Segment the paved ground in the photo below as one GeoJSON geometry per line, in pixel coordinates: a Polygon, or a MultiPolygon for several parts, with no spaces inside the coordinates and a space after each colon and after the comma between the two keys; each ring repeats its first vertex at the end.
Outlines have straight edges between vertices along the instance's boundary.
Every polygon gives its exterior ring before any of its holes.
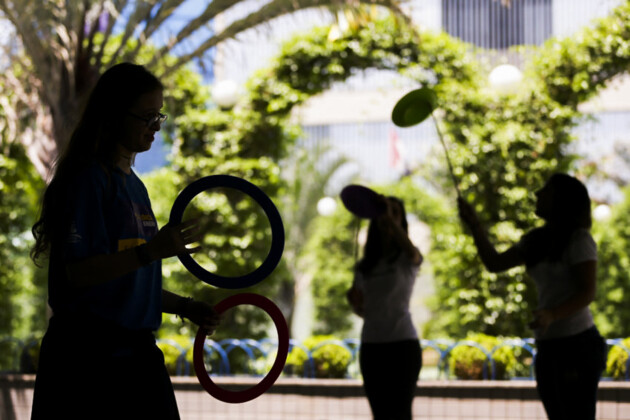
{"type": "MultiPolygon", "coordinates": [[[[368,403],[363,395],[360,381],[347,380],[306,380],[280,379],[270,391],[255,400],[241,404],[227,404],[213,398],[202,389],[195,378],[173,378],[182,420],[371,420],[368,403]]],[[[441,420],[521,420],[546,420],[542,406],[536,397],[533,381],[420,381],[417,395],[414,401],[414,419],[441,420]]],[[[34,377],[29,375],[0,376],[0,420],[29,420],[34,377]]],[[[599,399],[597,420],[630,420],[630,382],[601,382],[599,399]]],[[[223,387],[239,386],[248,387],[255,383],[257,379],[241,378],[221,378],[214,381],[223,387]]]]}

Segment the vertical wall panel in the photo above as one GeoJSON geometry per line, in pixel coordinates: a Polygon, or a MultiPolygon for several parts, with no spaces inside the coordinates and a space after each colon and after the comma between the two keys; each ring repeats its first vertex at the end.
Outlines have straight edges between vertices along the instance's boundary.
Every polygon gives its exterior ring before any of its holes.
{"type": "Polygon", "coordinates": [[[442,5],[442,20],[443,28],[450,34],[480,47],[495,49],[506,49],[514,45],[533,44],[540,44],[551,35],[552,9],[552,0],[513,0],[509,6],[505,6],[500,0],[443,0],[442,5]]]}

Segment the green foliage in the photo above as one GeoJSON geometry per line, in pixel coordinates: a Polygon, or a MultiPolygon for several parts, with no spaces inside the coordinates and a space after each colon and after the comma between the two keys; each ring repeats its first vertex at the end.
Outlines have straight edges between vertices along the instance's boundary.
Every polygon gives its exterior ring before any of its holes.
{"type": "MultiPolygon", "coordinates": [[[[533,52],[527,84],[519,94],[495,96],[484,87],[487,69],[475,60],[472,47],[445,34],[418,33],[393,19],[378,20],[350,30],[334,41],[328,40],[329,28],[319,28],[286,44],[273,66],[258,73],[248,82],[248,93],[233,110],[213,108],[210,93],[190,70],[172,74],[166,79],[168,112],[173,115],[164,131],[174,148],[171,166],[145,178],[161,224],[165,223],[176,193],[192,181],[211,174],[227,174],[242,177],[257,185],[277,202],[284,187],[279,162],[287,156],[299,132],[287,119],[292,109],[310,97],[364,69],[375,68],[399,71],[423,85],[433,86],[440,99],[439,123],[446,137],[464,198],[474,203],[499,250],[504,250],[535,225],[532,190],[538,188],[552,172],[572,170],[575,157],[566,154],[566,147],[573,139],[571,131],[581,118],[576,105],[592,96],[614,76],[628,70],[628,33],[630,2],[625,2],[607,18],[567,40],[552,40],[533,52]]],[[[463,232],[455,214],[452,186],[442,166],[423,173],[442,193],[440,199],[410,185],[397,190],[414,214],[432,226],[432,248],[428,256],[438,290],[432,304],[434,319],[424,330],[429,336],[447,335],[458,339],[471,330],[493,335],[529,336],[526,325],[535,302],[532,284],[521,268],[497,275],[483,270],[470,237],[463,232]]],[[[342,209],[331,217],[313,219],[311,236],[305,242],[316,305],[317,333],[342,333],[349,331],[352,317],[343,297],[352,280],[354,225],[351,216],[342,209]]],[[[254,269],[266,255],[267,223],[254,204],[232,192],[221,191],[223,198],[200,197],[188,213],[202,215],[209,233],[204,240],[204,264],[227,275],[254,269]]],[[[3,308],[17,308],[18,289],[25,290],[25,247],[19,238],[29,228],[21,211],[30,207],[29,194],[3,194],[0,239],[4,273],[0,271],[0,297],[3,308]]],[[[603,261],[611,262],[598,273],[609,278],[598,293],[598,321],[609,334],[618,334],[629,325],[621,309],[627,261],[623,254],[626,238],[624,231],[614,235],[603,228],[598,232],[603,261]]],[[[164,262],[166,288],[213,303],[234,292],[218,290],[191,277],[176,259],[164,262]]],[[[253,308],[239,307],[229,313],[217,335],[256,338],[266,335],[266,316],[253,308]]],[[[270,278],[248,290],[275,297],[294,282],[284,260],[270,278]]],[[[30,177],[14,160],[26,161],[15,152],[0,156],[1,185],[17,185],[30,177]]],[[[165,331],[191,335],[190,327],[167,318],[165,331]]],[[[139,56],[149,59],[154,51],[146,47],[139,56]]],[[[616,227],[626,226],[620,210],[616,227]]]]}
{"type": "Polygon", "coordinates": [[[192,340],[188,337],[184,335],[171,335],[166,338],[158,341],[157,345],[164,355],[165,365],[169,374],[173,376],[177,373],[179,368],[183,373],[183,365],[184,361],[180,360],[182,354],[185,350],[185,355],[184,359],[190,364],[190,370],[189,374],[194,376],[193,359],[192,340]]]}
{"type": "Polygon", "coordinates": [[[627,309],[627,303],[629,298],[628,291],[630,287],[630,258],[627,253],[630,246],[630,226],[627,215],[630,210],[630,189],[625,188],[625,200],[612,207],[611,217],[607,220],[595,222],[593,230],[593,234],[598,246],[598,267],[597,276],[598,280],[596,300],[592,306],[595,321],[602,335],[606,337],[626,337],[630,335],[630,313],[627,309]]]}
{"type": "Polygon", "coordinates": [[[45,302],[46,290],[41,276],[36,276],[32,264],[29,259],[29,251],[32,244],[31,226],[38,208],[38,193],[43,183],[28,160],[20,143],[13,143],[5,146],[0,158],[0,262],[0,308],[0,335],[27,337],[31,331],[42,328],[46,321],[45,307],[38,302],[45,302]]]}
{"type": "MultiPolygon", "coordinates": [[[[312,147],[293,146],[290,155],[281,162],[283,187],[279,193],[280,199],[280,211],[285,225],[286,235],[284,254],[284,260],[292,276],[293,284],[285,283],[278,298],[281,304],[291,309],[285,313],[291,330],[296,320],[293,316],[301,294],[310,293],[311,273],[307,271],[312,263],[312,255],[305,250],[308,239],[316,232],[314,228],[319,215],[317,207],[320,199],[325,196],[329,189],[329,181],[348,160],[340,156],[331,158],[329,154],[331,147],[325,144],[312,147]]],[[[344,300],[341,304],[346,305],[344,300]]]]}
{"type": "MultiPolygon", "coordinates": [[[[303,344],[311,353],[314,363],[316,378],[345,378],[349,365],[352,360],[352,353],[344,346],[343,346],[338,338],[332,335],[316,335],[306,339],[303,344]]],[[[292,350],[289,354],[285,367],[285,373],[296,375],[300,376],[304,374],[305,366],[308,356],[304,350],[296,346],[292,350]]],[[[306,369],[310,369],[307,365],[306,369]]]]}
{"type": "MultiPolygon", "coordinates": [[[[627,69],[627,28],[629,6],[625,3],[597,25],[567,40],[551,40],[536,52],[528,71],[527,85],[519,94],[497,95],[484,87],[486,69],[472,58],[470,47],[444,34],[421,33],[419,45],[411,32],[389,20],[375,22],[334,42],[326,42],[327,30],[321,29],[287,43],[277,62],[276,77],[288,86],[277,90],[275,110],[290,108],[280,99],[290,97],[296,102],[303,100],[304,93],[315,94],[362,68],[371,67],[402,71],[419,82],[432,84],[440,99],[441,124],[451,148],[451,155],[464,197],[475,204],[497,248],[502,251],[516,242],[523,233],[541,223],[533,217],[534,201],[532,191],[540,187],[553,172],[566,172],[572,168],[575,157],[566,153],[566,146],[573,141],[572,130],[581,119],[575,105],[590,97],[615,75],[627,69]]],[[[432,304],[434,318],[426,328],[427,334],[462,337],[470,330],[488,334],[530,336],[527,325],[536,302],[533,284],[521,267],[499,274],[489,273],[480,265],[472,239],[459,227],[452,200],[433,213],[438,218],[432,221],[432,248],[429,257],[434,273],[437,292],[432,304]]],[[[316,277],[335,279],[325,293],[317,294],[318,307],[330,310],[343,301],[341,284],[351,281],[320,268],[316,277]]],[[[437,186],[446,192],[453,191],[443,167],[425,174],[437,186]]],[[[329,219],[318,230],[334,229],[344,233],[348,226],[337,227],[329,219]]],[[[330,262],[345,268],[349,264],[337,259],[330,262]]],[[[325,246],[336,241],[334,237],[320,240],[325,246]]],[[[326,317],[325,310],[318,310],[318,320],[326,317]]],[[[609,308],[603,318],[617,308],[609,308]]]]}
{"type": "MultiPolygon", "coordinates": [[[[504,250],[518,240],[523,233],[540,223],[533,216],[534,198],[531,192],[540,187],[553,172],[570,170],[575,157],[566,153],[566,147],[573,139],[572,130],[581,118],[575,105],[592,95],[612,77],[626,68],[625,42],[628,8],[626,4],[596,26],[569,40],[552,40],[535,52],[525,88],[517,94],[497,95],[485,88],[487,69],[473,58],[472,47],[443,34],[422,33],[418,44],[416,34],[393,20],[378,21],[346,34],[333,42],[329,42],[327,28],[317,29],[286,44],[273,69],[261,72],[256,79],[261,90],[252,95],[252,108],[275,116],[285,113],[308,96],[318,93],[358,71],[368,67],[401,71],[421,83],[432,85],[440,99],[441,117],[439,121],[450,145],[452,158],[464,198],[474,203],[499,250],[504,250]],[[578,66],[580,71],[595,72],[593,84],[577,83],[575,79],[578,66]],[[597,52],[597,68],[588,67],[589,59],[584,59],[586,52],[592,56],[597,52]],[[567,93],[557,89],[571,85],[567,93]]],[[[533,285],[521,267],[499,274],[488,273],[481,265],[470,237],[462,231],[454,211],[452,199],[435,212],[436,220],[432,224],[432,249],[429,256],[436,283],[437,294],[432,303],[434,317],[426,329],[427,334],[462,337],[470,330],[488,334],[528,336],[532,333],[526,327],[536,303],[533,285]]],[[[343,319],[344,313],[337,312],[343,301],[342,289],[350,283],[348,252],[339,252],[337,244],[344,243],[333,234],[320,233],[313,240],[314,259],[327,262],[315,264],[314,286],[318,321],[322,324],[346,329],[348,324],[337,325],[332,318],[343,319]],[[330,286],[318,288],[324,278],[330,286]],[[335,266],[334,272],[324,265],[335,266]]],[[[443,166],[423,174],[450,197],[452,186],[443,166]]],[[[335,224],[335,218],[320,222],[318,232],[333,229],[337,235],[347,235],[348,223],[335,224]]],[[[320,328],[320,332],[335,331],[320,328]]]]}
{"type": "Polygon", "coordinates": [[[283,370],[283,374],[291,376],[306,377],[310,374],[309,371],[310,367],[306,363],[309,357],[309,353],[301,347],[295,345],[289,353],[283,370]]]}
{"type": "MultiPolygon", "coordinates": [[[[267,113],[272,120],[286,113],[310,96],[329,88],[333,83],[344,80],[362,69],[377,68],[404,72],[422,83],[432,81],[438,90],[455,78],[451,76],[457,75],[457,83],[471,83],[479,77],[466,50],[468,46],[444,34],[423,33],[419,44],[415,31],[393,19],[383,19],[349,31],[333,42],[328,40],[329,28],[318,28],[285,44],[279,57],[275,60],[273,68],[261,71],[252,80],[250,85],[252,109],[267,113]]],[[[312,286],[315,304],[316,333],[347,333],[352,325],[351,312],[345,300],[345,293],[352,281],[352,269],[354,262],[354,226],[350,215],[343,209],[332,216],[314,220],[312,227],[313,235],[308,241],[304,252],[310,259],[309,270],[312,276],[312,286]]]]}
{"type": "MultiPolygon", "coordinates": [[[[22,130],[31,128],[35,123],[33,111],[20,102],[19,95],[3,78],[0,82],[0,159],[0,262],[0,332],[0,336],[28,337],[32,331],[43,328],[46,322],[46,301],[45,270],[35,270],[29,259],[29,253],[33,240],[30,230],[38,210],[39,193],[44,184],[30,162],[25,149],[20,140],[22,130]]],[[[12,66],[13,73],[17,78],[29,71],[19,63],[12,66]]],[[[25,87],[25,91],[29,91],[30,87],[25,87]]]]}
{"type": "Polygon", "coordinates": [[[626,1],[612,11],[609,16],[597,20],[596,25],[586,28],[573,36],[563,39],[551,39],[547,41],[533,63],[535,69],[544,83],[550,98],[561,104],[576,108],[579,103],[588,100],[614,77],[627,71],[630,64],[630,45],[628,41],[630,37],[630,2],[626,1]]]}
{"type": "MultiPolygon", "coordinates": [[[[444,98],[456,97],[457,101],[445,101],[443,122],[452,145],[452,158],[464,197],[475,205],[485,226],[493,226],[488,233],[500,251],[516,242],[523,232],[538,225],[533,216],[534,198],[531,192],[540,187],[553,172],[565,172],[572,169],[575,157],[567,154],[566,147],[573,139],[572,130],[582,117],[575,108],[577,104],[595,94],[610,78],[627,68],[628,55],[625,40],[630,9],[626,3],[592,29],[587,29],[570,39],[550,41],[537,51],[528,72],[529,80],[525,89],[517,94],[498,97],[490,95],[482,89],[444,90],[451,93],[444,98]],[[609,41],[616,46],[612,49],[604,47],[609,41]]],[[[525,327],[536,302],[531,282],[521,268],[497,275],[482,270],[470,238],[461,234],[444,234],[444,243],[433,244],[443,251],[435,266],[437,295],[434,319],[455,323],[431,330],[460,338],[465,331],[478,331],[493,335],[514,335],[525,337],[531,334],[525,327]]],[[[607,314],[614,312],[615,307],[603,310],[607,314]]],[[[608,305],[600,300],[599,309],[608,305]]],[[[609,328],[610,333],[621,333],[609,328]]]]}
{"type": "Polygon", "coordinates": [[[502,342],[499,338],[490,336],[483,334],[471,333],[466,337],[466,341],[476,343],[486,350],[491,355],[494,362],[495,371],[492,373],[492,366],[485,353],[481,350],[473,345],[463,343],[452,350],[449,356],[450,362],[450,372],[459,379],[473,379],[478,380],[483,379],[484,365],[486,370],[487,378],[492,378],[494,373],[494,379],[508,379],[510,372],[517,366],[517,361],[512,348],[506,346],[498,347],[502,342]]]}
{"type": "Polygon", "coordinates": [[[334,334],[343,335],[348,333],[352,326],[352,313],[345,296],[353,281],[353,272],[355,245],[354,236],[357,220],[339,203],[336,212],[330,216],[317,218],[313,223],[313,233],[306,245],[305,251],[309,256],[311,262],[309,266],[312,274],[312,281],[311,286],[314,299],[315,311],[314,317],[316,321],[314,329],[315,334],[334,334]]]}
{"type": "Polygon", "coordinates": [[[615,345],[610,348],[608,355],[606,367],[606,374],[616,380],[623,380],[626,378],[627,368],[627,362],[629,357],[628,350],[630,347],[630,338],[627,338],[621,341],[621,345],[615,345]]]}

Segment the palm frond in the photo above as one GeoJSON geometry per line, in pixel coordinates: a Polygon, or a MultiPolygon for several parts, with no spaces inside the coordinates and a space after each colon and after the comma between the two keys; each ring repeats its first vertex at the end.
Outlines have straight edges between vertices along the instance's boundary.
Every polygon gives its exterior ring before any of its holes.
{"type": "MultiPolygon", "coordinates": [[[[295,0],[291,1],[281,0],[273,0],[243,18],[235,21],[219,33],[213,34],[192,51],[179,57],[173,64],[165,69],[164,74],[168,74],[194,59],[202,57],[204,53],[221,42],[234,37],[241,32],[277,18],[300,10],[319,7],[338,9],[344,7],[356,7],[360,4],[365,4],[384,7],[390,10],[398,17],[408,22],[410,21],[406,14],[400,9],[398,0],[371,0],[361,2],[357,0],[295,0]]],[[[155,66],[161,55],[166,53],[172,46],[180,43],[186,33],[177,35],[174,43],[162,49],[148,66],[155,66]]],[[[221,0],[229,2],[235,0],[221,0]]]]}

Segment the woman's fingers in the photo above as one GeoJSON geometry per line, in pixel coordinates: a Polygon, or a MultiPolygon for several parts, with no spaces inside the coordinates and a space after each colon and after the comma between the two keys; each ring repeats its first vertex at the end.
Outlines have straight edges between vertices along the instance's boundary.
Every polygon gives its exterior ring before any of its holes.
{"type": "Polygon", "coordinates": [[[187,245],[196,242],[201,242],[203,239],[205,235],[202,233],[197,233],[189,235],[188,235],[184,233],[183,232],[182,237],[183,242],[187,245]]]}
{"type": "Polygon", "coordinates": [[[180,251],[191,254],[201,250],[201,246],[190,248],[186,246],[193,243],[197,243],[202,241],[205,235],[201,231],[201,227],[198,219],[190,219],[175,226],[175,230],[178,237],[176,241],[179,245],[180,251]]]}
{"type": "Polygon", "coordinates": [[[191,254],[196,253],[202,250],[202,248],[201,246],[197,246],[192,248],[184,247],[186,253],[191,254]]]}
{"type": "Polygon", "coordinates": [[[182,231],[197,227],[198,228],[200,223],[200,219],[190,219],[177,225],[176,228],[182,231]]]}

